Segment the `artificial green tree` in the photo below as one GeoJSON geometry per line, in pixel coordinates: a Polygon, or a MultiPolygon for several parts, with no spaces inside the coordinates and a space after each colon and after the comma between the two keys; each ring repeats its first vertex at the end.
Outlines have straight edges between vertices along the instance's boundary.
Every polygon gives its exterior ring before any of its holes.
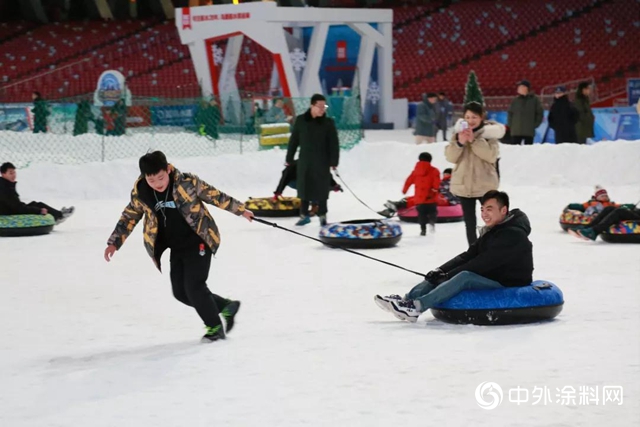
{"type": "Polygon", "coordinates": [[[478,102],[484,106],[485,104],[483,95],[477,80],[477,76],[472,69],[469,73],[466,85],[465,92],[464,103],[465,105],[470,102],[478,102]]]}

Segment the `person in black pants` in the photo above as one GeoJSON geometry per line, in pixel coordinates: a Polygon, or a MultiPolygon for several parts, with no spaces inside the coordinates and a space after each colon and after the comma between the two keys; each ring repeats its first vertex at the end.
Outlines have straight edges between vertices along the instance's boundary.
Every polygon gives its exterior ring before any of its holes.
{"type": "Polygon", "coordinates": [[[459,198],[462,206],[468,243],[470,247],[477,239],[476,203],[483,195],[492,190],[497,190],[499,183],[498,163],[499,157],[499,139],[505,135],[506,130],[505,126],[493,121],[484,120],[484,109],[480,103],[471,102],[464,106],[464,119],[457,122],[454,128],[453,138],[445,148],[445,156],[448,162],[455,164],[450,183],[450,192],[459,198]]]}
{"type": "Polygon", "coordinates": [[[16,189],[17,181],[16,183],[17,176],[16,167],[11,163],[7,162],[0,165],[0,215],[45,215],[49,214],[52,215],[57,225],[63,222],[74,213],[74,207],[64,207],[60,210],[55,209],[45,203],[33,201],[27,204],[21,201],[16,189]]]}
{"type": "Polygon", "coordinates": [[[577,230],[568,230],[571,234],[582,239],[595,241],[598,235],[608,230],[613,225],[615,225],[623,221],[640,221],[640,210],[634,206],[630,205],[624,205],[620,207],[610,206],[605,207],[591,222],[588,227],[577,230]]]}
{"type": "Polygon", "coordinates": [[[145,154],[139,161],[140,175],[134,185],[129,202],[108,241],[104,254],[105,260],[109,261],[131,233],[138,222],[145,217],[143,234],[145,249],[161,272],[160,262],[163,252],[167,249],[171,250],[170,263],[171,269],[170,273],[173,295],[179,301],[195,309],[205,326],[206,332],[201,342],[211,342],[226,338],[226,334],[232,329],[241,302],[226,299],[212,293],[207,286],[211,258],[220,246],[220,237],[217,225],[204,204],[208,203],[251,221],[254,215],[242,203],[205,182],[197,176],[189,173],[182,173],[169,163],[161,151],[145,154]],[[220,313],[226,322],[226,331],[220,317],[220,313]]]}
{"type": "Polygon", "coordinates": [[[481,198],[477,197],[459,197],[461,204],[463,212],[463,218],[465,223],[466,235],[469,245],[475,243],[477,239],[477,227],[476,206],[476,202],[480,202],[481,198]]]}

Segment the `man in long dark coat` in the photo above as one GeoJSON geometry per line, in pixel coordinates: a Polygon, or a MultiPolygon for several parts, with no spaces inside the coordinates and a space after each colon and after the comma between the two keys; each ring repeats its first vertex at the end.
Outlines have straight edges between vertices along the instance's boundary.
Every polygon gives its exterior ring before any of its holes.
{"type": "Polygon", "coordinates": [[[298,197],[302,200],[301,209],[301,218],[296,225],[305,225],[310,222],[309,205],[311,201],[318,203],[319,207],[318,214],[321,225],[326,225],[327,203],[331,178],[330,168],[336,169],[339,162],[339,139],[333,119],[326,116],[326,100],[323,95],[315,94],[311,99],[310,108],[303,114],[298,116],[295,121],[289,142],[286,162],[292,165],[298,146],[300,150],[297,166],[297,185],[298,197]]]}

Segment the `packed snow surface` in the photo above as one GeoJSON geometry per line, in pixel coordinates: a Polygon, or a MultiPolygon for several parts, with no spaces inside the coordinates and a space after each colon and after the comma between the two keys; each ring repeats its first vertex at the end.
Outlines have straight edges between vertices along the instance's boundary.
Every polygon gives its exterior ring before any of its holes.
{"type": "MultiPolygon", "coordinates": [[[[488,327],[447,325],[425,313],[416,324],[402,323],[373,304],[374,294],[403,294],[420,281],[418,276],[258,223],[252,223],[211,207],[222,234],[222,246],[212,264],[208,283],[213,292],[242,301],[235,328],[224,342],[199,344],[204,328],[194,310],[176,301],[171,294],[168,251],[163,257],[163,274],[157,271],[142,246],[141,223],[110,264],[103,260],[103,250],[138,174],[136,158],[65,166],[40,158],[18,171],[18,191],[24,201],[41,200],[57,207],[76,205],[76,214],[45,237],[0,239],[0,323],[4,326],[0,349],[0,426],[348,426],[436,425],[457,426],[640,426],[640,250],[639,246],[581,241],[561,231],[557,219],[567,203],[587,201],[597,184],[606,188],[614,202],[635,203],[640,197],[640,142],[614,141],[585,146],[567,145],[501,146],[501,188],[510,194],[512,207],[521,209],[531,218],[536,278],[553,282],[564,291],[564,311],[552,322],[521,326],[488,327]],[[475,390],[484,382],[494,382],[502,389],[502,403],[493,410],[480,408],[475,390]],[[606,387],[621,387],[622,402],[611,399],[603,399],[606,387]],[[598,402],[586,395],[586,391],[597,392],[598,402]]],[[[444,143],[415,146],[408,131],[367,132],[367,141],[341,154],[339,175],[359,197],[378,210],[387,199],[400,199],[402,185],[422,151],[430,151],[439,170],[451,166],[444,160],[444,143]]],[[[179,170],[192,172],[238,199],[269,196],[279,180],[285,151],[278,150],[195,158],[169,157],[179,170]]],[[[464,223],[438,224],[436,233],[420,238],[417,224],[401,223],[405,235],[397,247],[365,253],[425,273],[466,249],[464,223]]],[[[329,196],[329,222],[377,217],[346,191],[329,196]]],[[[276,219],[277,224],[317,237],[318,220],[303,228],[294,228],[295,218],[276,219]]],[[[73,137],[58,138],[46,150],[66,152],[63,144],[75,144],[73,137]]],[[[487,402],[498,396],[495,388],[479,396],[487,402]]],[[[144,146],[136,135],[134,141],[143,153],[154,145],[144,146]]],[[[5,146],[0,161],[12,161],[5,146]]],[[[126,136],[117,141],[124,146],[133,140],[126,136]]]]}

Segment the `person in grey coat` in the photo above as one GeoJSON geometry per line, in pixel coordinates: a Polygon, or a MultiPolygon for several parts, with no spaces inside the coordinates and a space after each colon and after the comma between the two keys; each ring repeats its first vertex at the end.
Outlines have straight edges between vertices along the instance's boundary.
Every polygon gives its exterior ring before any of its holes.
{"type": "Polygon", "coordinates": [[[508,113],[508,126],[510,130],[511,138],[511,144],[520,146],[523,141],[525,145],[532,145],[536,128],[542,123],[543,117],[543,109],[539,98],[530,92],[530,83],[526,80],[522,80],[517,86],[518,95],[511,103],[508,113]]]}
{"type": "Polygon", "coordinates": [[[437,97],[436,93],[429,93],[423,96],[423,100],[417,107],[414,136],[416,144],[419,144],[423,142],[431,143],[435,142],[435,138],[437,131],[436,123],[437,117],[436,105],[437,97]]]}
{"type": "Polygon", "coordinates": [[[287,117],[283,109],[284,103],[282,99],[276,99],[273,105],[267,112],[265,116],[265,123],[283,123],[290,122],[292,118],[291,116],[287,117]]]}
{"type": "Polygon", "coordinates": [[[437,116],[437,129],[443,131],[443,140],[447,141],[447,130],[451,123],[453,115],[453,104],[446,98],[446,94],[443,92],[438,92],[438,100],[436,104],[437,116]]]}

